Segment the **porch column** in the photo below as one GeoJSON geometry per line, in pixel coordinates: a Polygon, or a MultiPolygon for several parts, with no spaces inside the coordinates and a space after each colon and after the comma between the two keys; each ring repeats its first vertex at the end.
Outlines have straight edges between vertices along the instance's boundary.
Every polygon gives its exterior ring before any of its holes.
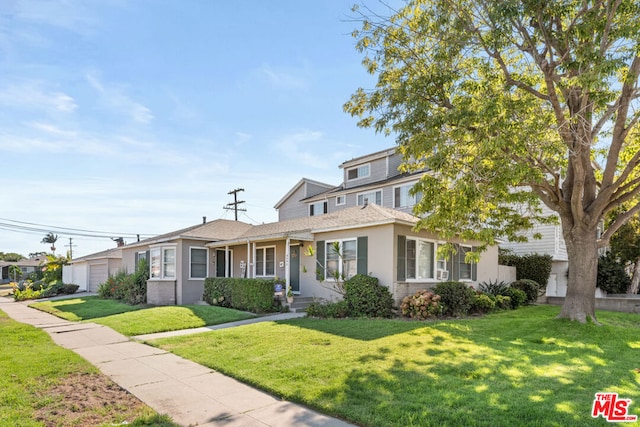
{"type": "Polygon", "coordinates": [[[254,242],[252,246],[252,250],[253,258],[252,256],[253,262],[253,266],[252,270],[254,279],[256,276],[256,243],[254,242]]]}
{"type": "Polygon", "coordinates": [[[248,278],[255,277],[255,272],[253,272],[253,276],[251,271],[250,271],[252,264],[251,259],[252,261],[251,252],[251,246],[249,240],[247,240],[247,258],[246,273],[246,277],[248,278]]]}
{"type": "Polygon", "coordinates": [[[229,267],[229,260],[230,262],[229,255],[229,245],[225,246],[225,277],[229,278],[229,272],[230,274],[229,267]]]}
{"type": "Polygon", "coordinates": [[[285,291],[286,291],[285,295],[287,294],[291,285],[290,282],[290,239],[291,238],[287,237],[285,247],[285,279],[286,287],[285,291]]]}

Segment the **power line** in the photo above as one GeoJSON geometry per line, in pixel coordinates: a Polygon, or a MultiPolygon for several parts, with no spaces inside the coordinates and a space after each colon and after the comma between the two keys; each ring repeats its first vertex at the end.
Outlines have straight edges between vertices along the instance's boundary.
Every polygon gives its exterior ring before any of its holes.
{"type": "Polygon", "coordinates": [[[34,234],[53,232],[65,235],[98,238],[110,238],[114,236],[133,238],[137,238],[138,236],[151,237],[155,235],[151,234],[128,233],[103,231],[79,229],[26,222],[2,218],[0,218],[0,221],[8,221],[11,223],[5,222],[0,222],[0,229],[10,231],[34,234]]]}

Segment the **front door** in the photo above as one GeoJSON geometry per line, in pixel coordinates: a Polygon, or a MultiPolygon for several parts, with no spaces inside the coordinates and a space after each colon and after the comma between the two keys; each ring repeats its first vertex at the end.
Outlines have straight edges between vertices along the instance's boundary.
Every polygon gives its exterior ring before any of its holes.
{"type": "MultiPolygon", "coordinates": [[[[216,252],[216,277],[226,277],[225,265],[225,261],[227,252],[224,250],[217,249],[216,252]]],[[[226,261],[227,266],[229,273],[230,278],[233,276],[232,267],[232,253],[233,252],[229,251],[229,257],[226,261]]]]}
{"type": "Polygon", "coordinates": [[[290,266],[289,264],[290,272],[290,285],[293,292],[300,292],[300,246],[290,246],[290,266]]]}

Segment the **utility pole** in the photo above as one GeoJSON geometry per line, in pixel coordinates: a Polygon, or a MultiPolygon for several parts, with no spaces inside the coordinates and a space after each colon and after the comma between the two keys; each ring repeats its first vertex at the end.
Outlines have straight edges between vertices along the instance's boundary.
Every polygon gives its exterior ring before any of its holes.
{"type": "Polygon", "coordinates": [[[69,247],[69,259],[73,259],[73,247],[78,245],[74,245],[72,242],[72,237],[69,237],[69,244],[64,246],[69,247]]]}
{"type": "Polygon", "coordinates": [[[244,201],[238,201],[237,197],[237,193],[239,192],[243,192],[245,190],[242,188],[238,188],[233,190],[228,193],[229,195],[233,194],[234,198],[234,202],[230,203],[227,204],[224,208],[224,209],[229,210],[234,210],[235,212],[235,221],[238,221],[238,213],[239,211],[244,212],[246,212],[246,209],[242,209],[238,208],[238,204],[239,205],[246,202],[244,201]]]}

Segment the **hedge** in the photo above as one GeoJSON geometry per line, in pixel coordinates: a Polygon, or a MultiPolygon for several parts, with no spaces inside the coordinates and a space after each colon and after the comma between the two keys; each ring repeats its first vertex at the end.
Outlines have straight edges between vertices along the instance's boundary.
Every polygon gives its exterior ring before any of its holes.
{"type": "Polygon", "coordinates": [[[262,279],[228,278],[206,278],[204,286],[203,300],[210,304],[230,308],[257,313],[261,313],[277,311],[274,305],[274,281],[262,279]]]}
{"type": "Polygon", "coordinates": [[[553,259],[551,255],[530,254],[524,255],[504,254],[500,254],[499,259],[499,264],[516,267],[516,280],[527,279],[533,280],[542,286],[542,288],[546,288],[552,268],[552,261],[553,259]]]}

